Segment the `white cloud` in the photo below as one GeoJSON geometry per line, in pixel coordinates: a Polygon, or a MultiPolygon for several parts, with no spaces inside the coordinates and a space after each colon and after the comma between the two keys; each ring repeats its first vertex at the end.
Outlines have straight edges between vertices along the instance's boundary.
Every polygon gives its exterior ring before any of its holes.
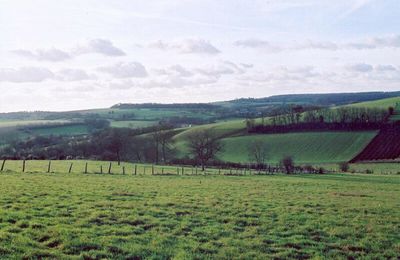
{"type": "Polygon", "coordinates": [[[40,82],[44,81],[48,79],[53,79],[54,75],[51,71],[45,68],[37,67],[23,67],[16,69],[4,68],[0,68],[0,81],[9,82],[21,83],[28,82],[40,82]]]}
{"type": "Polygon", "coordinates": [[[125,56],[126,54],[124,51],[119,48],[116,47],[110,40],[104,39],[93,39],[88,42],[84,45],[79,46],[74,49],[73,53],[77,55],[88,53],[96,53],[101,54],[107,56],[125,56]]]}
{"type": "Polygon", "coordinates": [[[307,41],[306,43],[300,44],[297,46],[291,47],[294,49],[313,49],[330,50],[336,50],[340,47],[335,43],[327,41],[323,42],[319,42],[307,41]]]}
{"type": "Polygon", "coordinates": [[[97,69],[102,72],[107,73],[115,77],[116,78],[129,78],[133,77],[140,78],[147,77],[148,75],[146,68],[140,63],[138,62],[130,62],[128,63],[120,62],[110,66],[100,67],[97,69]]]}
{"type": "Polygon", "coordinates": [[[151,70],[156,74],[161,75],[173,75],[183,77],[189,77],[193,76],[193,72],[184,67],[180,65],[174,65],[164,69],[155,69],[151,70]]]}
{"type": "Polygon", "coordinates": [[[276,52],[281,50],[281,47],[276,46],[272,44],[268,41],[259,39],[251,38],[252,39],[239,40],[234,42],[234,45],[239,47],[248,48],[260,49],[272,52],[276,52]]]}
{"type": "Polygon", "coordinates": [[[220,77],[223,75],[243,74],[246,70],[232,62],[228,61],[224,61],[215,65],[203,68],[196,68],[194,71],[203,75],[215,77],[220,77]]]}
{"type": "Polygon", "coordinates": [[[203,39],[183,39],[185,40],[174,42],[165,42],[160,40],[149,44],[148,47],[163,50],[173,50],[183,54],[202,54],[215,55],[220,53],[221,51],[211,44],[210,42],[203,39]]]}
{"type": "Polygon", "coordinates": [[[11,51],[15,54],[28,58],[34,59],[40,61],[48,61],[57,62],[67,60],[71,58],[70,54],[64,51],[54,48],[50,48],[52,49],[38,49],[34,51],[24,50],[22,49],[11,51]]]}
{"type": "Polygon", "coordinates": [[[202,75],[198,75],[189,78],[181,77],[174,75],[165,75],[165,76],[154,78],[150,78],[142,80],[124,80],[110,83],[109,87],[112,89],[116,88],[119,89],[133,89],[131,88],[140,89],[152,89],[156,88],[169,89],[175,89],[189,87],[194,87],[199,88],[197,87],[207,86],[218,82],[218,78],[216,77],[202,75]]]}
{"type": "Polygon", "coordinates": [[[127,54],[120,49],[114,46],[110,40],[102,39],[94,39],[87,42],[86,44],[75,47],[73,50],[69,51],[61,50],[56,48],[44,49],[39,49],[32,51],[23,49],[19,49],[11,51],[13,53],[20,56],[40,61],[46,61],[57,62],[64,61],[83,54],[92,53],[96,53],[101,54],[107,56],[124,56],[127,54]]]}
{"type": "Polygon", "coordinates": [[[377,71],[385,72],[383,71],[397,71],[397,69],[392,65],[378,65],[373,68],[377,71]]]}
{"type": "Polygon", "coordinates": [[[369,64],[363,63],[359,63],[357,64],[356,64],[349,66],[349,68],[351,71],[360,72],[371,72],[373,70],[373,66],[369,64]]]}
{"type": "Polygon", "coordinates": [[[393,48],[400,48],[400,35],[390,35],[388,36],[375,37],[361,40],[342,43],[341,42],[327,41],[314,41],[310,40],[303,42],[298,42],[290,44],[286,43],[272,43],[268,41],[261,39],[254,39],[256,38],[235,41],[233,44],[239,47],[249,48],[274,52],[289,50],[317,49],[330,51],[343,50],[359,50],[370,49],[393,48]]]}
{"type": "Polygon", "coordinates": [[[55,78],[58,80],[63,81],[78,81],[95,79],[96,77],[93,75],[88,75],[86,71],[79,69],[64,69],[62,70],[61,70],[57,73],[55,78]]]}
{"type": "Polygon", "coordinates": [[[254,65],[253,64],[241,63],[240,65],[244,68],[249,69],[254,67],[254,65]]]}

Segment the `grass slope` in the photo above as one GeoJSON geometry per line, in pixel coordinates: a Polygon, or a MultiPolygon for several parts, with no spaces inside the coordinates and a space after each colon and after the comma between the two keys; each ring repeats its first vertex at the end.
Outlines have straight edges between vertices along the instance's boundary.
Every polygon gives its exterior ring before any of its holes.
{"type": "Polygon", "coordinates": [[[265,144],[268,150],[267,161],[270,163],[277,163],[281,160],[283,156],[289,155],[294,157],[296,163],[328,163],[346,161],[350,160],[362,150],[372,139],[377,133],[372,131],[370,132],[324,132],[302,133],[273,134],[267,135],[252,135],[228,138],[222,139],[225,145],[225,149],[221,156],[221,160],[232,162],[240,162],[244,163],[249,162],[248,151],[249,145],[254,142],[260,142],[265,144]]]}
{"type": "Polygon", "coordinates": [[[71,122],[68,120],[0,120],[0,128],[20,127],[29,126],[39,126],[43,125],[44,126],[49,125],[53,125],[69,123],[71,122]]]}
{"type": "Polygon", "coordinates": [[[393,97],[391,98],[381,99],[373,101],[363,102],[352,104],[348,106],[358,107],[375,108],[388,109],[389,106],[395,107],[398,102],[399,104],[400,100],[400,97],[393,97]]]}
{"type": "Polygon", "coordinates": [[[55,126],[39,128],[35,128],[29,131],[29,136],[32,135],[40,135],[44,136],[51,135],[71,135],[69,136],[76,135],[80,135],[87,134],[88,132],[87,126],[82,124],[72,125],[59,126],[53,127],[55,126]]]}
{"type": "Polygon", "coordinates": [[[120,128],[142,128],[152,126],[158,124],[158,121],[140,121],[132,120],[129,120],[125,121],[111,121],[110,127],[120,128]]]}
{"type": "Polygon", "coordinates": [[[400,253],[399,207],[400,185],[400,176],[356,176],[342,175],[308,176],[196,177],[142,177],[102,175],[3,173],[0,189],[0,201],[2,206],[0,210],[0,253],[2,258],[13,259],[149,259],[225,259],[240,258],[244,259],[333,258],[339,259],[346,258],[396,258],[400,253]]]}

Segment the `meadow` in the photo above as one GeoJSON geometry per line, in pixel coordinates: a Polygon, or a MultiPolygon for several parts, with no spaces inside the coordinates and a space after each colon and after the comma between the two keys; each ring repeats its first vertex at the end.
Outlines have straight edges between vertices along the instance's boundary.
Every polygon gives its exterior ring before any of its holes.
{"type": "Polygon", "coordinates": [[[44,258],[73,259],[203,259],[218,258],[222,259],[243,258],[249,259],[284,258],[306,259],[311,258],[397,258],[400,254],[400,203],[398,199],[400,192],[400,176],[353,175],[337,174],[333,175],[215,176],[158,176],[140,175],[136,176],[99,174],[65,173],[19,173],[8,171],[1,174],[0,195],[1,204],[0,215],[0,257],[5,258],[31,259],[44,258]]]}
{"type": "Polygon", "coordinates": [[[50,125],[52,126],[60,124],[70,123],[70,121],[68,120],[6,120],[2,119],[4,120],[0,120],[0,128],[20,127],[33,126],[43,126],[50,125]]]}
{"type": "Polygon", "coordinates": [[[222,139],[225,146],[220,158],[225,161],[247,163],[252,161],[248,152],[249,147],[253,142],[265,144],[267,163],[277,164],[285,156],[292,156],[296,163],[303,164],[330,163],[336,163],[350,160],[362,150],[371,140],[376,135],[376,131],[368,131],[364,132],[318,132],[296,133],[257,135],[253,135],[234,137],[222,139]]]}

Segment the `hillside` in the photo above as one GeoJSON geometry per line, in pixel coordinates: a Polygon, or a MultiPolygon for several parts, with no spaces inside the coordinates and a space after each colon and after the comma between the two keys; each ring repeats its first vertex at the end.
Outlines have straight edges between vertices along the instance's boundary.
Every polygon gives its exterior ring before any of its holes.
{"type": "Polygon", "coordinates": [[[384,160],[392,160],[400,158],[400,123],[396,126],[388,127],[379,131],[379,133],[352,161],[353,162],[365,161],[384,160]]]}
{"type": "Polygon", "coordinates": [[[374,138],[377,132],[372,131],[368,132],[324,132],[302,133],[274,134],[245,136],[226,138],[222,139],[225,146],[225,150],[220,157],[223,161],[247,163],[252,161],[248,155],[248,148],[255,142],[265,145],[267,153],[267,162],[275,164],[279,162],[284,156],[292,156],[296,163],[306,164],[327,163],[336,163],[350,160],[374,138]]]}
{"type": "MultiPolygon", "coordinates": [[[[351,132],[323,132],[276,134],[255,134],[249,135],[246,130],[246,125],[245,120],[234,120],[188,128],[177,135],[173,139],[178,149],[178,153],[181,157],[187,154],[187,149],[184,141],[194,132],[205,129],[210,129],[221,139],[225,145],[225,150],[220,156],[221,160],[229,162],[238,162],[245,163],[249,162],[248,153],[248,145],[254,142],[258,142],[265,143],[269,153],[268,158],[268,162],[273,163],[277,163],[286,155],[292,155],[298,163],[335,163],[345,161],[349,161],[361,152],[371,141],[377,135],[377,131],[351,132]]],[[[352,104],[346,106],[387,109],[390,105],[394,107],[400,101],[400,97],[391,97],[383,99],[352,104]]],[[[258,118],[255,123],[260,123],[262,119],[258,118]]],[[[265,123],[269,123],[269,118],[265,118],[265,123]]],[[[333,108],[338,108],[342,106],[336,106],[333,108]]],[[[398,106],[395,113],[398,113],[398,106]]]]}
{"type": "MultiPolygon", "coordinates": [[[[225,151],[220,155],[220,159],[227,162],[249,162],[247,148],[253,142],[265,143],[269,152],[268,158],[270,163],[276,163],[286,155],[293,156],[298,163],[334,163],[350,160],[360,153],[377,134],[374,130],[367,131],[363,128],[361,132],[342,132],[349,130],[338,129],[340,130],[330,129],[325,131],[312,129],[301,131],[295,129],[286,134],[276,134],[272,132],[268,134],[248,134],[246,118],[228,118],[216,120],[216,115],[222,111],[216,110],[217,105],[198,104],[120,104],[111,108],[58,113],[37,112],[34,119],[29,119],[29,113],[14,113],[21,119],[1,119],[0,124],[0,136],[2,141],[0,145],[4,145],[17,139],[39,136],[64,136],[66,141],[70,135],[72,141],[77,136],[83,140],[90,140],[93,128],[87,123],[91,120],[106,122],[112,128],[140,128],[130,136],[137,135],[145,139],[144,149],[151,149],[154,127],[160,121],[170,123],[168,127],[177,158],[188,157],[187,142],[192,133],[206,129],[211,130],[225,145],[225,151]],[[39,115],[44,116],[41,120],[39,115]],[[206,123],[210,121],[214,123],[206,123]]],[[[283,96],[279,99],[271,96],[273,100],[306,102],[306,98],[317,104],[323,98],[333,98],[336,103],[345,102],[344,106],[333,106],[332,109],[349,106],[353,107],[381,108],[385,109],[390,106],[395,106],[400,101],[400,97],[394,97],[352,104],[345,103],[356,97],[360,100],[360,96],[354,94],[344,95],[343,100],[339,102],[340,94],[324,95],[291,95],[283,96]]],[[[275,120],[276,116],[269,117],[265,113],[263,118],[255,118],[252,124],[257,125],[264,121],[263,125],[271,124],[275,120]]],[[[303,106],[286,106],[286,109],[277,110],[282,113],[301,107],[299,114],[300,122],[307,112],[303,106]]],[[[244,99],[240,101],[226,101],[243,105],[253,103],[260,104],[265,101],[244,99]]],[[[142,152],[141,157],[151,158],[152,151],[142,152]]],[[[367,95],[360,95],[362,99],[371,98],[371,93],[367,95]]],[[[273,114],[284,117],[294,114],[273,114]]],[[[330,108],[326,107],[320,111],[329,111],[330,108]]],[[[230,111],[241,111],[237,107],[230,111]]],[[[400,113],[398,105],[395,112],[400,113]]],[[[395,119],[398,114],[396,114],[391,118],[395,119]]],[[[284,103],[274,103],[280,106],[284,103]]],[[[269,111],[264,105],[263,109],[269,111]]],[[[128,129],[120,129],[124,131],[128,129]]]]}
{"type": "Polygon", "coordinates": [[[394,109],[399,102],[400,104],[400,96],[396,96],[398,97],[384,98],[386,99],[380,99],[372,101],[361,102],[349,105],[350,106],[358,107],[377,108],[386,109],[389,107],[394,107],[394,109]]]}

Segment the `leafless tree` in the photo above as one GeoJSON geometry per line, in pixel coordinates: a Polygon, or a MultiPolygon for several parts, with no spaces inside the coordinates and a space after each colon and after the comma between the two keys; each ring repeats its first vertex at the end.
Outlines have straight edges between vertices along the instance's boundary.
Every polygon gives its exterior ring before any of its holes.
{"type": "Polygon", "coordinates": [[[265,163],[267,155],[267,149],[265,145],[261,142],[253,141],[255,142],[250,143],[248,147],[248,155],[250,160],[258,165],[262,165],[265,163]]]}
{"type": "Polygon", "coordinates": [[[281,159],[281,164],[284,168],[287,174],[289,174],[293,173],[294,167],[294,161],[292,156],[284,156],[282,160],[281,159]]]}
{"type": "Polygon", "coordinates": [[[202,171],[204,171],[206,163],[212,159],[214,159],[218,153],[222,151],[223,145],[219,139],[215,137],[211,130],[201,130],[195,132],[189,136],[188,147],[190,152],[193,156],[200,164],[202,168],[202,171]]]}

